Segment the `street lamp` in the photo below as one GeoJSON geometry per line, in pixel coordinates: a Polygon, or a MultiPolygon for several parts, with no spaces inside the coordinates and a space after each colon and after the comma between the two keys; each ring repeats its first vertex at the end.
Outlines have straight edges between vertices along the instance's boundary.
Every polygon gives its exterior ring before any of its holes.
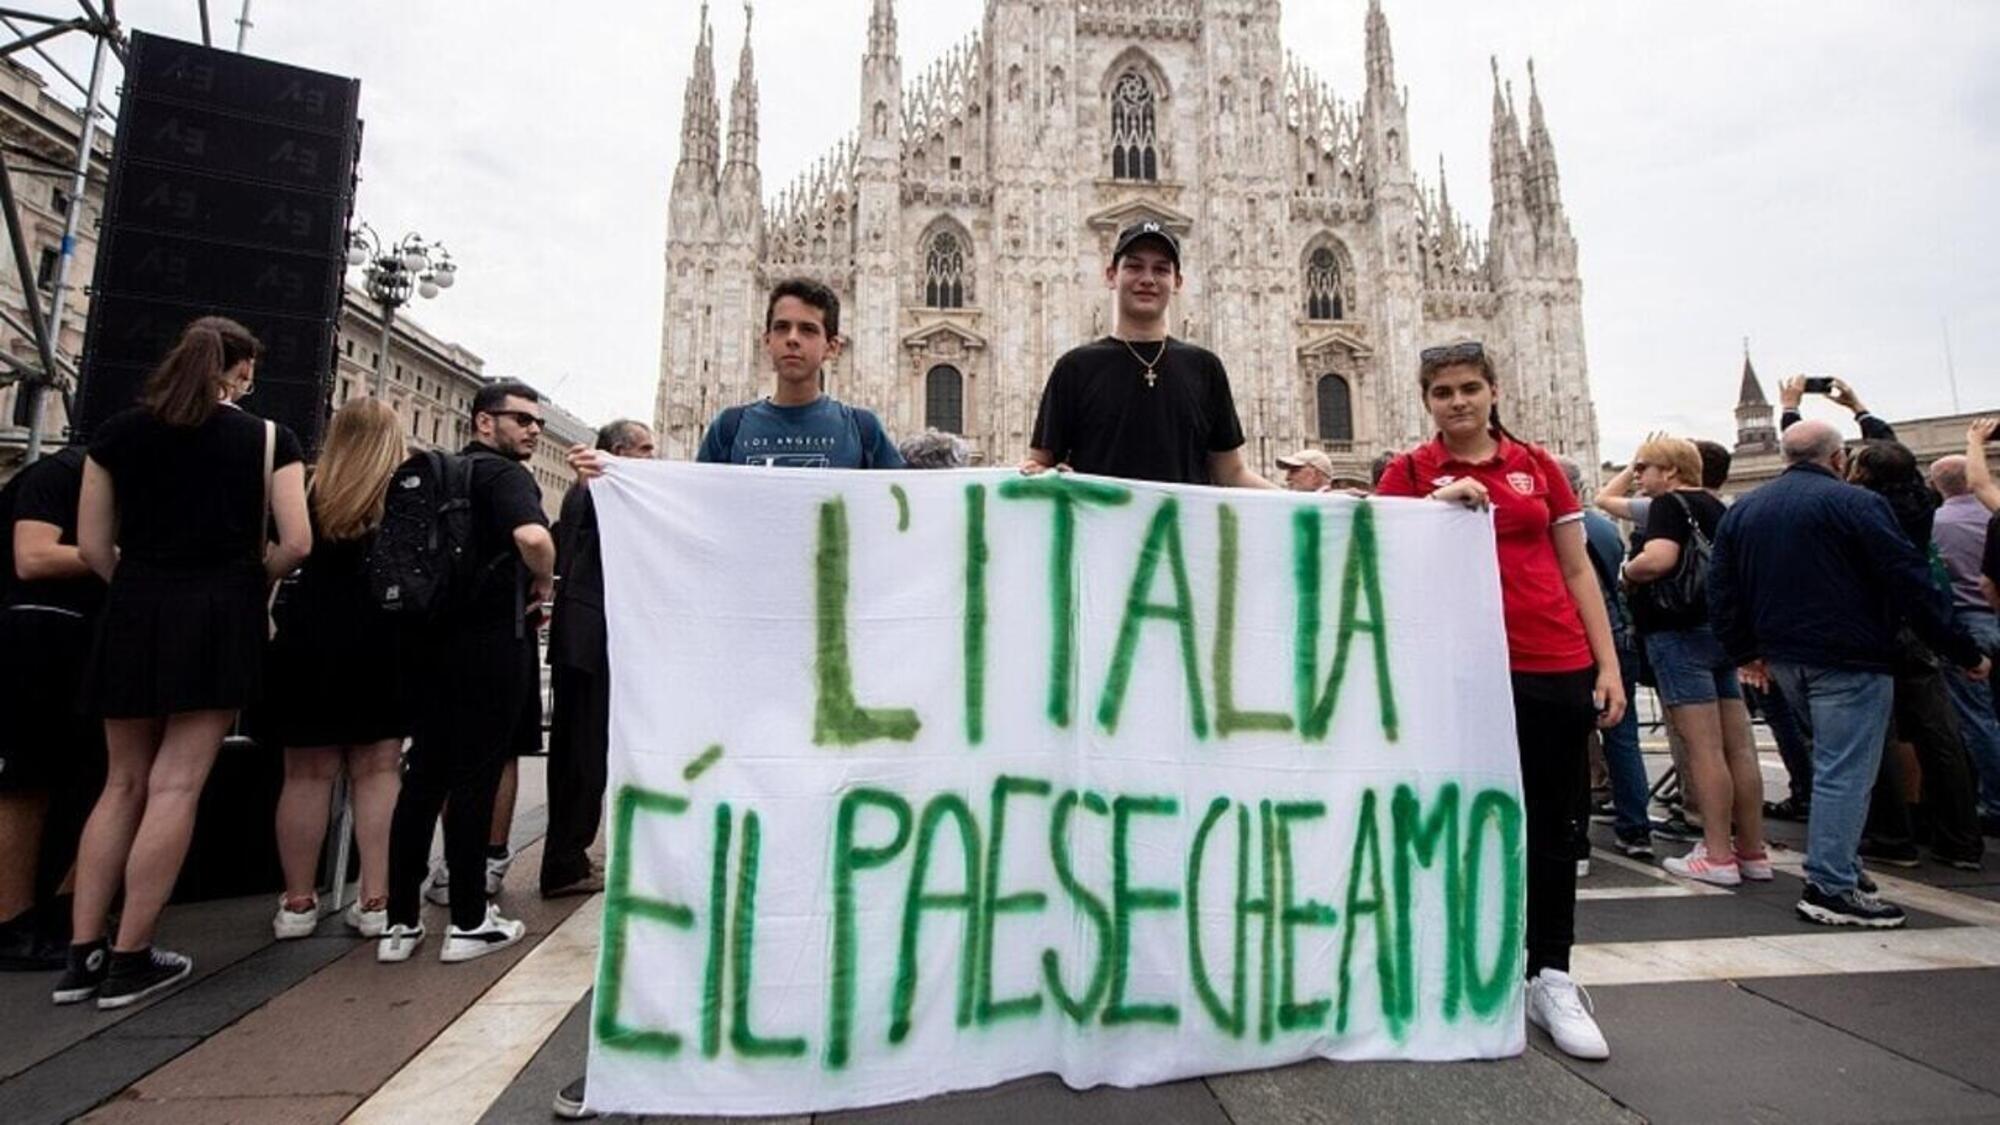
{"type": "Polygon", "coordinates": [[[442,244],[427,242],[419,235],[411,232],[395,243],[387,243],[365,222],[349,236],[348,264],[363,269],[366,291],[381,308],[382,335],[370,393],[379,399],[385,391],[393,322],[396,310],[409,301],[413,293],[429,300],[453,284],[457,267],[442,244]]]}

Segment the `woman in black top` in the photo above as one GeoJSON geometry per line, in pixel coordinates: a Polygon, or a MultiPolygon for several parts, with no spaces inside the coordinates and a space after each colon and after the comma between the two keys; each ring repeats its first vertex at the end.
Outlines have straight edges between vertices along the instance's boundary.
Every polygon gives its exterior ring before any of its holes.
{"type": "Polygon", "coordinates": [[[153,931],[189,846],[198,798],[224,735],[259,687],[268,626],[265,597],[272,581],[297,566],[310,548],[299,443],[288,430],[244,413],[231,403],[253,376],[261,345],[244,327],[222,317],[195,320],[147,383],[140,404],[105,421],[89,447],[79,511],[79,547],[86,562],[110,584],[85,676],[85,699],[106,724],[108,781],[80,842],[69,966],[52,997],[59,1005],[96,997],[100,1008],[120,1008],[184,979],[193,967],[187,956],[152,948],[153,931]],[[126,895],[115,942],[105,942],[106,915],[122,883],[126,895]],[[278,542],[267,540],[274,519],[278,542]]]}
{"type": "Polygon", "coordinates": [[[1761,772],[1736,670],[1710,626],[1704,592],[1706,574],[1683,574],[1692,563],[1696,536],[1712,541],[1725,509],[1720,499],[1703,489],[1701,455],[1692,441],[1658,435],[1641,446],[1631,465],[1640,488],[1651,500],[1643,544],[1621,571],[1636,591],[1631,603],[1635,626],[1642,635],[1662,704],[1686,748],[1686,784],[1703,819],[1703,840],[1684,857],[1667,858],[1662,865],[1676,875],[1717,885],[1737,886],[1745,879],[1768,881],[1774,877],[1763,834],[1761,772]],[[1686,577],[1697,593],[1691,605],[1660,593],[1686,577]]]}
{"type": "Polygon", "coordinates": [[[360,890],[346,923],[364,937],[378,937],[386,923],[388,836],[400,784],[401,748],[413,726],[402,690],[402,631],[369,594],[366,568],[368,552],[382,521],[389,482],[407,452],[395,412],[380,398],[357,398],[334,414],[325,446],[308,489],[314,548],[278,609],[264,731],[285,748],[285,784],[276,809],[276,829],[286,888],[272,925],[279,940],[310,936],[319,920],[314,876],[325,837],[333,783],[345,763],[350,781],[360,865],[360,890]]]}

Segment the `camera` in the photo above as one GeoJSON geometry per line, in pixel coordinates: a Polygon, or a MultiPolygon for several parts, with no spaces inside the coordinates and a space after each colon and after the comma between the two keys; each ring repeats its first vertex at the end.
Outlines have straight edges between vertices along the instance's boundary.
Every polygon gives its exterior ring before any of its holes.
{"type": "Polygon", "coordinates": [[[1831,393],[1834,388],[1835,380],[1831,377],[1821,376],[1817,377],[1806,377],[1804,384],[1804,392],[1809,394],[1826,395],[1831,393]]]}

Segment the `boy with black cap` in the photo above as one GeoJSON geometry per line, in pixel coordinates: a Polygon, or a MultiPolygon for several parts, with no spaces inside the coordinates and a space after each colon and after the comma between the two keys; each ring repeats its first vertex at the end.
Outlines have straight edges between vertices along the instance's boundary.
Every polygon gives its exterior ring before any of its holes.
{"type": "Polygon", "coordinates": [[[1042,395],[1029,455],[1020,468],[1031,475],[1057,466],[1095,474],[1156,482],[1276,488],[1249,468],[1243,457],[1244,436],[1223,364],[1211,351],[1168,337],[1166,315],[1171,299],[1183,284],[1179,242],[1163,223],[1149,219],[1121,231],[1105,274],[1107,287],[1116,294],[1117,318],[1112,335],[1069,351],[1055,363],[1042,395]]]}

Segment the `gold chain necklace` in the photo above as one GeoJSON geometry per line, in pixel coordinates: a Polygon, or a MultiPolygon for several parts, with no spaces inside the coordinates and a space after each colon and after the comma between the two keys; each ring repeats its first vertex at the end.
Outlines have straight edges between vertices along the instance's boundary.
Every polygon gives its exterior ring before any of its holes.
{"type": "Polygon", "coordinates": [[[1158,352],[1151,361],[1146,360],[1130,342],[1120,338],[1120,342],[1132,356],[1144,369],[1144,377],[1149,388],[1153,387],[1157,384],[1158,375],[1155,369],[1163,360],[1169,342],[1162,339],[1158,352]]]}

